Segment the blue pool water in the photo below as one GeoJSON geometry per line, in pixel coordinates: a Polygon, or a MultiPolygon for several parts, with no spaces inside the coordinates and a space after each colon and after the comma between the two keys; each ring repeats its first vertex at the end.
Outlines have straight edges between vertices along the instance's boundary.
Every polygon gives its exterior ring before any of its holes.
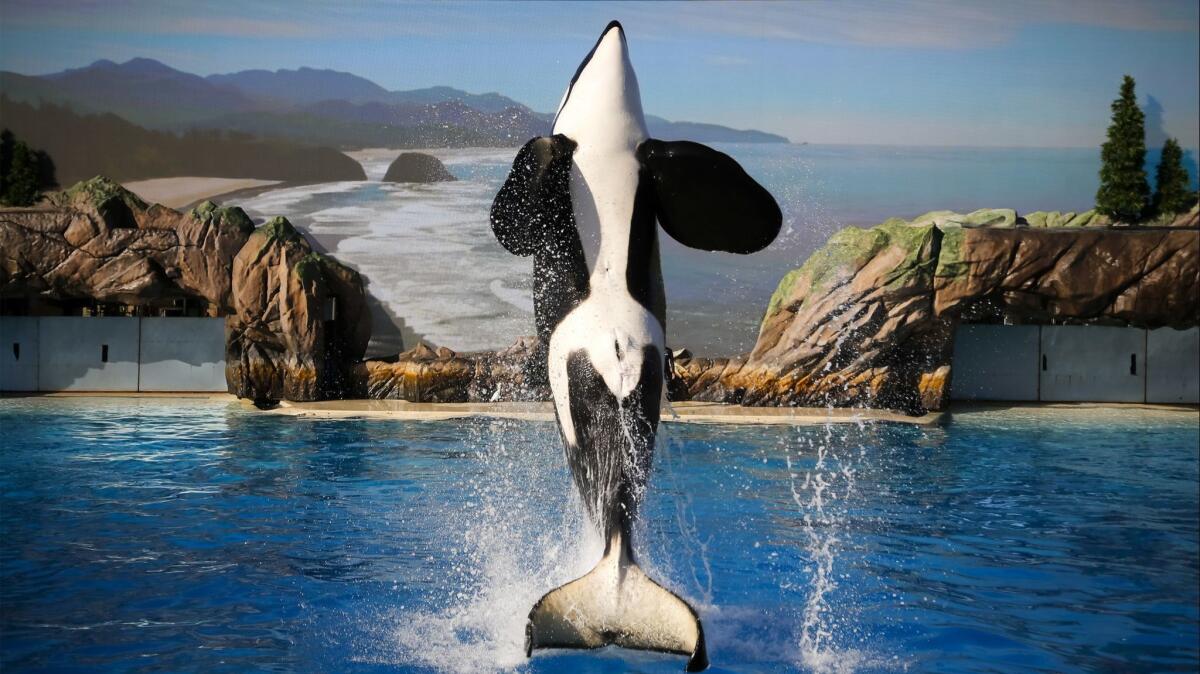
{"type": "MultiPolygon", "coordinates": [[[[678,672],[683,659],[622,651],[538,654],[528,663],[520,650],[525,613],[539,594],[585,570],[598,554],[598,543],[585,533],[551,424],[484,420],[454,422],[324,421],[267,416],[232,405],[199,401],[7,399],[0,401],[0,663],[3,672],[120,671],[470,672],[514,669],[532,672],[678,672]]],[[[1001,409],[959,414],[939,428],[878,424],[824,427],[664,426],[638,542],[645,567],[700,608],[715,672],[982,672],[1195,671],[1200,662],[1197,414],[1190,412],[1001,409]]]]}

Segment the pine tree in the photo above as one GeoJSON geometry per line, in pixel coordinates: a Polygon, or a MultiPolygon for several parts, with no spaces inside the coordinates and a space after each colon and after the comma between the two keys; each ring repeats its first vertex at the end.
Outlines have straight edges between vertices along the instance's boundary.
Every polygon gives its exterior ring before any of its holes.
{"type": "Polygon", "coordinates": [[[15,136],[10,130],[4,129],[0,134],[0,200],[3,200],[7,190],[8,177],[11,167],[13,152],[15,145],[15,136]]]}
{"type": "Polygon", "coordinates": [[[1173,138],[1168,138],[1163,145],[1161,158],[1156,170],[1156,187],[1152,202],[1153,210],[1156,215],[1187,212],[1197,200],[1190,188],[1190,182],[1188,174],[1183,164],[1183,153],[1177,141],[1173,138]]]}
{"type": "Polygon", "coordinates": [[[41,192],[56,187],[55,164],[46,152],[29,148],[25,143],[18,140],[9,130],[5,129],[0,135],[0,203],[12,206],[28,206],[36,202],[41,192]]]}
{"type": "Polygon", "coordinates": [[[1108,129],[1107,140],[1101,148],[1102,166],[1100,172],[1101,184],[1096,196],[1097,210],[1119,222],[1136,222],[1144,215],[1150,191],[1145,170],[1145,146],[1144,115],[1137,104],[1134,79],[1126,74],[1122,84],[1119,97],[1112,103],[1112,122],[1108,129]]]}
{"type": "Polygon", "coordinates": [[[36,156],[24,142],[17,141],[13,149],[11,162],[6,178],[6,188],[2,198],[5,204],[12,206],[28,206],[33,204],[39,196],[36,156]]]}

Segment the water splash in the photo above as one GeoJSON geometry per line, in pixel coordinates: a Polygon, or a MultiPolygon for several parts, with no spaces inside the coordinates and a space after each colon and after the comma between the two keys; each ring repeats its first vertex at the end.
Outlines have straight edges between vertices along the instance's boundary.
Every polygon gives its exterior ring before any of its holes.
{"type": "Polygon", "coordinates": [[[806,445],[812,451],[811,464],[802,469],[799,464],[801,450],[794,461],[790,446],[784,452],[792,501],[802,515],[805,549],[811,561],[811,577],[802,611],[798,639],[801,664],[819,674],[855,671],[865,658],[860,652],[843,649],[838,631],[845,621],[832,608],[831,597],[838,588],[838,577],[835,572],[835,563],[844,543],[845,517],[848,501],[855,491],[855,473],[848,448],[839,446],[835,441],[832,423],[826,422],[822,438],[804,437],[796,448],[806,445]]]}
{"type": "Polygon", "coordinates": [[[451,503],[429,504],[422,516],[453,540],[457,559],[449,571],[433,581],[427,607],[400,607],[382,618],[382,630],[383,643],[365,648],[364,660],[395,664],[419,664],[441,672],[508,671],[525,665],[524,630],[529,609],[546,591],[584,574],[599,558],[604,545],[587,522],[565,469],[557,435],[551,425],[493,421],[475,426],[471,445],[479,450],[478,469],[463,483],[464,498],[451,503]]]}

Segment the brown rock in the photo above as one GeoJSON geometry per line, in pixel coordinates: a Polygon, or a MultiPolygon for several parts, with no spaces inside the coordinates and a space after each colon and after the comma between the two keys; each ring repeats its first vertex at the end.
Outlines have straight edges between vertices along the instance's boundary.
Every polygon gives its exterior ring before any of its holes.
{"type": "Polygon", "coordinates": [[[232,310],[230,281],[232,261],[253,228],[251,221],[239,208],[221,208],[208,202],[185,214],[158,205],[150,206],[116,184],[100,176],[53,195],[38,207],[0,210],[0,294],[18,297],[32,292],[56,300],[82,299],[140,305],[187,296],[207,303],[211,315],[223,315],[232,310]]]}
{"type": "Polygon", "coordinates": [[[329,257],[313,251],[309,243],[283,218],[275,218],[254,231],[233,261],[233,314],[227,319],[226,376],[232,394],[256,400],[283,400],[306,401],[347,396],[354,388],[356,366],[365,351],[370,334],[370,316],[366,306],[365,289],[360,275],[329,257]]]}
{"type": "Polygon", "coordinates": [[[383,182],[408,183],[426,183],[455,181],[456,179],[445,167],[439,159],[431,155],[417,152],[403,152],[389,166],[383,178],[383,182]]]}
{"type": "Polygon", "coordinates": [[[422,343],[392,359],[367,361],[356,369],[357,393],[373,399],[396,399],[414,402],[487,402],[545,400],[549,398],[549,389],[544,377],[545,352],[538,340],[532,337],[524,337],[504,350],[461,354],[444,347],[434,349],[422,343]]]}
{"type": "Polygon", "coordinates": [[[870,229],[849,228],[836,234],[801,267],[787,274],[773,296],[753,351],[746,357],[727,359],[677,358],[672,389],[679,398],[759,405],[869,405],[918,413],[943,407],[948,399],[954,331],[960,319],[1022,323],[1070,322],[1180,328],[1200,325],[1200,232],[1183,228],[1101,228],[1089,211],[1086,225],[1061,225],[1081,219],[1077,215],[1038,214],[1039,227],[1028,227],[1012,211],[994,210],[962,215],[938,211],[910,222],[894,219],[870,229]]]}

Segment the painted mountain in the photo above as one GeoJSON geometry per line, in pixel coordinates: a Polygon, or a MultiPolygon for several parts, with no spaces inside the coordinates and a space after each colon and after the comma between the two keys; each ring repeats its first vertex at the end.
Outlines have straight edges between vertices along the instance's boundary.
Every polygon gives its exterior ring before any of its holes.
{"type": "MultiPolygon", "coordinates": [[[[446,86],[404,91],[389,91],[371,81],[349,73],[305,68],[294,70],[253,70],[203,77],[174,69],[152,59],[136,58],[120,64],[102,59],[88,66],[36,77],[0,71],[0,93],[11,102],[39,105],[44,102],[66,106],[76,113],[110,113],[153,131],[217,130],[249,134],[257,137],[350,149],[366,147],[513,146],[549,130],[551,115],[535,111],[498,93],[473,94],[446,86]]],[[[784,137],[758,131],[733,129],[716,125],[673,121],[648,116],[651,135],[665,140],[684,138],[705,142],[789,142],[784,137]]]]}

